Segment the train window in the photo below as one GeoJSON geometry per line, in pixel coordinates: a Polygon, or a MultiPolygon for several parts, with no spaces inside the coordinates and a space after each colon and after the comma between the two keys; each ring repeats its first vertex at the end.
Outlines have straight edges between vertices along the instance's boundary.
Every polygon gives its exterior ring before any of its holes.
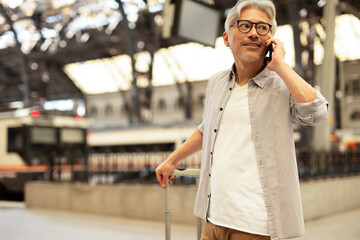
{"type": "Polygon", "coordinates": [[[60,136],[61,142],[64,143],[83,143],[84,141],[84,137],[83,130],[81,129],[68,129],[64,128],[66,129],[61,129],[60,136]]]}
{"type": "Polygon", "coordinates": [[[92,152],[101,153],[111,153],[109,152],[116,153],[124,153],[145,152],[161,152],[172,151],[176,148],[174,143],[158,143],[156,144],[147,144],[127,145],[123,145],[103,146],[91,146],[91,150],[92,152]]]}
{"type": "Polygon", "coordinates": [[[124,103],[124,104],[121,108],[120,113],[123,114],[128,114],[130,112],[129,107],[130,106],[126,103],[124,103]]]}
{"type": "Polygon", "coordinates": [[[23,148],[23,137],[24,135],[22,130],[24,129],[22,128],[8,128],[8,137],[7,135],[8,141],[8,152],[18,152],[22,150],[23,148]]]}
{"type": "Polygon", "coordinates": [[[105,111],[105,116],[108,117],[112,117],[113,115],[113,108],[109,103],[107,106],[106,104],[105,111]]]}
{"type": "Polygon", "coordinates": [[[37,144],[55,144],[57,143],[56,136],[56,130],[55,128],[47,127],[32,127],[31,130],[31,142],[37,144]]]}
{"type": "Polygon", "coordinates": [[[164,99],[160,99],[158,104],[158,108],[160,112],[165,111],[167,107],[166,103],[164,99]]]}
{"type": "Polygon", "coordinates": [[[175,109],[183,109],[185,106],[184,99],[180,97],[176,100],[175,105],[175,109]]]}
{"type": "Polygon", "coordinates": [[[350,79],[347,83],[345,87],[346,94],[352,96],[359,96],[360,94],[360,79],[355,79],[351,80],[350,82],[350,79]]]}
{"type": "Polygon", "coordinates": [[[359,110],[357,111],[356,111],[351,114],[351,118],[352,120],[356,120],[359,121],[360,119],[360,110],[359,110]]]}
{"type": "Polygon", "coordinates": [[[98,114],[97,109],[97,108],[93,106],[93,107],[90,108],[90,116],[93,117],[97,117],[98,114]]]}
{"type": "Polygon", "coordinates": [[[356,94],[356,96],[360,95],[360,79],[354,79],[356,80],[352,80],[352,90],[354,97],[356,94]]]}

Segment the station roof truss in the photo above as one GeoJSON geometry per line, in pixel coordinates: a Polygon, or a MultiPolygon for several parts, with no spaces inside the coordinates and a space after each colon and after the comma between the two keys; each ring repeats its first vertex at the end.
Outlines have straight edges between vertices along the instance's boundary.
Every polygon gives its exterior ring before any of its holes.
{"type": "MultiPolygon", "coordinates": [[[[132,52],[137,52],[176,45],[186,40],[158,38],[158,44],[154,47],[154,32],[161,31],[161,14],[165,0],[109,0],[8,0],[0,0],[0,108],[12,102],[23,100],[27,87],[30,102],[40,102],[48,100],[84,98],[84,94],[64,72],[64,66],[70,63],[82,62],[90,60],[106,58],[130,53],[127,37],[130,30],[133,41],[145,43],[136,45],[132,52]],[[121,12],[121,3],[127,16],[127,27],[121,12]],[[26,80],[28,85],[24,84],[26,80]]],[[[277,17],[278,25],[289,23],[289,4],[298,3],[298,10],[305,6],[312,8],[317,17],[322,15],[321,2],[327,2],[323,0],[309,0],[305,1],[293,0],[280,0],[275,2],[277,9],[277,17]]],[[[225,19],[226,10],[234,5],[235,0],[197,0],[222,11],[225,19]]],[[[360,4],[358,0],[339,1],[344,4],[343,9],[347,6],[355,7],[355,13],[359,13],[360,4]]]]}

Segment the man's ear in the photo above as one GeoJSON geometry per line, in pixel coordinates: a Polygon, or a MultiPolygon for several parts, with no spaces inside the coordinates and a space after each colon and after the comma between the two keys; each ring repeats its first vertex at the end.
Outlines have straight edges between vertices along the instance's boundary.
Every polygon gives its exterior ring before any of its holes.
{"type": "Polygon", "coordinates": [[[226,47],[230,47],[229,41],[228,38],[228,34],[226,31],[223,33],[223,37],[224,43],[226,47]]]}

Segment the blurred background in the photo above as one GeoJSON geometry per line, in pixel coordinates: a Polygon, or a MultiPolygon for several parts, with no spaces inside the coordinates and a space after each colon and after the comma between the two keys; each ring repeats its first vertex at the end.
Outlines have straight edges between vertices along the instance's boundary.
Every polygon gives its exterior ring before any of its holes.
{"type": "MultiPolygon", "coordinates": [[[[233,62],[231,53],[222,42],[223,25],[229,9],[237,2],[232,0],[65,0],[0,0],[0,200],[24,201],[25,195],[32,199],[25,191],[26,183],[34,182],[116,186],[120,184],[156,184],[155,167],[167,157],[170,152],[182,144],[201,121],[204,104],[206,84],[210,76],[221,70],[230,68],[233,62]]],[[[299,176],[303,186],[314,180],[357,179],[360,170],[360,0],[279,0],[274,2],[276,6],[278,27],[275,37],[284,42],[286,51],[286,62],[310,84],[320,89],[331,105],[328,121],[316,127],[306,127],[294,124],[294,137],[297,153],[299,176]]],[[[196,153],[181,163],[181,168],[200,168],[200,154],[196,153]]],[[[360,207],[360,190],[352,191],[354,203],[336,212],[360,207]]],[[[194,177],[181,177],[175,183],[192,186],[195,182],[194,177]]]]}

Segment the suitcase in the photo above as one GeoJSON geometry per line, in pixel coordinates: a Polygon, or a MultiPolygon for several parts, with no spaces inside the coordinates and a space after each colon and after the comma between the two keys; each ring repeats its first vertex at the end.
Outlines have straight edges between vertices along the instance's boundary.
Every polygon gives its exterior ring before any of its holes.
{"type": "MultiPolygon", "coordinates": [[[[165,189],[165,240],[170,240],[171,238],[171,216],[169,204],[169,183],[165,189]]],[[[181,170],[175,169],[173,173],[171,174],[174,176],[195,176],[196,178],[196,187],[198,187],[198,182],[200,174],[200,169],[189,169],[181,170]]],[[[200,240],[202,231],[203,223],[202,219],[197,217],[197,240],[200,240]]]]}

